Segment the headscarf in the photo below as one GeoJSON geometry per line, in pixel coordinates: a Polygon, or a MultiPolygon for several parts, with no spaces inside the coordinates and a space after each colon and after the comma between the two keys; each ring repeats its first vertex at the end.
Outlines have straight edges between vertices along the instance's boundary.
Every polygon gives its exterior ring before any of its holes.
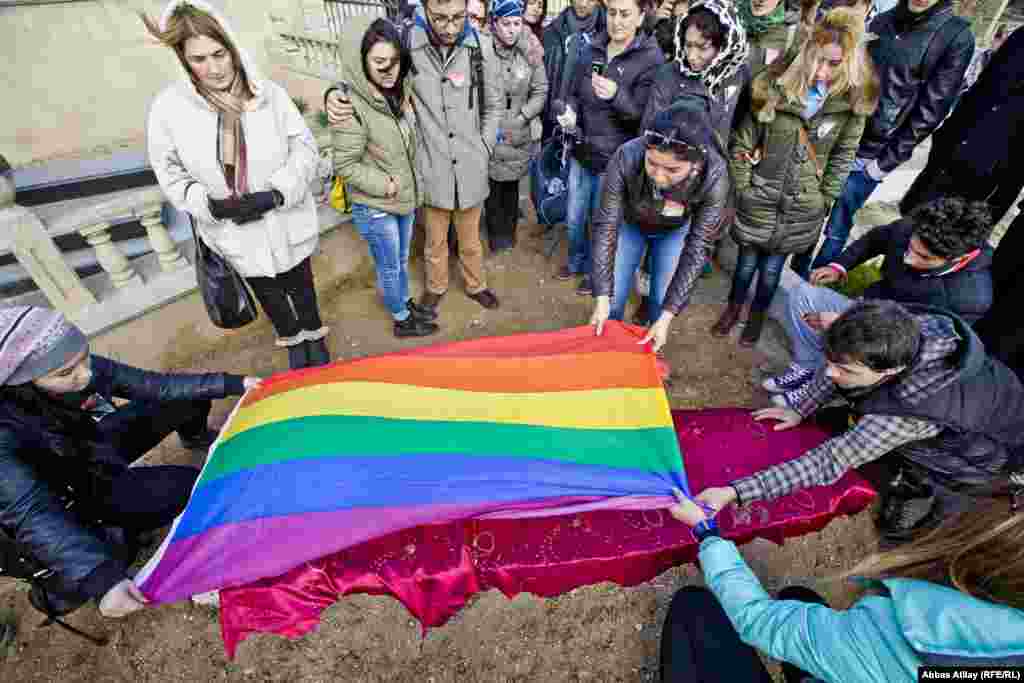
{"type": "Polygon", "coordinates": [[[770,14],[760,17],[754,15],[752,11],[751,0],[737,0],[740,20],[749,35],[756,36],[761,34],[776,26],[782,25],[785,21],[786,15],[785,0],[780,0],[778,5],[770,14]]]}
{"type": "Polygon", "coordinates": [[[523,0],[492,0],[489,15],[493,21],[499,18],[506,17],[522,17],[525,11],[525,5],[523,0]]]}
{"type": "Polygon", "coordinates": [[[748,59],[748,44],[746,32],[733,3],[726,0],[700,0],[690,7],[690,12],[703,7],[713,13],[726,30],[726,36],[724,44],[710,64],[699,72],[691,69],[687,62],[685,52],[685,32],[687,23],[685,18],[677,21],[675,29],[675,59],[680,66],[681,72],[686,76],[699,79],[704,83],[710,95],[716,97],[724,83],[735,75],[748,59]]]}

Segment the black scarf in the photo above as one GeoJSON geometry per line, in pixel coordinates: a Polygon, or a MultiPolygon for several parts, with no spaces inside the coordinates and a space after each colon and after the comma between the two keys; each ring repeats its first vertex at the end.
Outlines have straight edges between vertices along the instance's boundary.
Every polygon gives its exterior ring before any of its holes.
{"type": "Polygon", "coordinates": [[[595,8],[587,18],[581,19],[577,17],[574,10],[570,7],[567,13],[569,25],[572,33],[582,32],[584,33],[593,34],[596,28],[599,12],[599,8],[595,8]]]}
{"type": "Polygon", "coordinates": [[[909,0],[901,0],[894,10],[894,23],[897,33],[902,34],[912,30],[918,25],[925,22],[938,12],[944,10],[952,5],[952,0],[941,0],[933,6],[924,12],[916,13],[909,10],[909,0]]]}

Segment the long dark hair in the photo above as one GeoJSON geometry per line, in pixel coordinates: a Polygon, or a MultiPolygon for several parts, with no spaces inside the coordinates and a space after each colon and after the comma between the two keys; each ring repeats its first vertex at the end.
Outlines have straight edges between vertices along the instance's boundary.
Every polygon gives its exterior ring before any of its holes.
{"type": "Polygon", "coordinates": [[[401,35],[395,23],[386,18],[379,18],[370,25],[363,37],[360,51],[363,70],[368,81],[373,84],[366,66],[366,56],[373,46],[380,42],[391,44],[398,52],[400,61],[398,77],[394,87],[389,90],[380,89],[387,99],[396,116],[401,108],[401,99],[404,81],[411,67],[411,58],[409,52],[402,42],[401,35]]]}
{"type": "Polygon", "coordinates": [[[534,34],[543,45],[543,39],[544,23],[547,16],[548,6],[548,0],[541,0],[541,11],[540,16],[536,24],[532,25],[528,24],[525,20],[525,3],[524,6],[524,23],[534,34]]]}

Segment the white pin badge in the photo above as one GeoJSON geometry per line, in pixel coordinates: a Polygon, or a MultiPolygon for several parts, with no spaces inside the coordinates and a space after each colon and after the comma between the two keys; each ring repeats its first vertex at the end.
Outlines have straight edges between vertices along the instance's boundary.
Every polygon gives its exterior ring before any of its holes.
{"type": "Polygon", "coordinates": [[[827,136],[833,130],[835,126],[835,122],[830,121],[826,121],[821,124],[818,129],[818,137],[823,138],[827,136]]]}

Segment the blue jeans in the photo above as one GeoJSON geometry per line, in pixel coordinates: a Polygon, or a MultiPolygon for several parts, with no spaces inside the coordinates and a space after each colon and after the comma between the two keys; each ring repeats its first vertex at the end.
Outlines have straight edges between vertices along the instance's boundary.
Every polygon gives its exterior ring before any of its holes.
{"type": "Polygon", "coordinates": [[[635,224],[624,223],[619,226],[614,266],[614,287],[610,310],[611,319],[622,320],[635,275],[646,250],[650,252],[650,293],[648,299],[648,315],[652,323],[658,319],[669,286],[678,266],[690,225],[688,221],[678,228],[670,231],[654,233],[644,233],[635,224]]]}
{"type": "Polygon", "coordinates": [[[410,314],[407,308],[409,292],[408,264],[414,214],[400,215],[390,214],[362,204],[352,204],[352,218],[358,230],[368,244],[375,262],[377,281],[385,302],[395,321],[405,320],[410,314]]]}
{"type": "Polygon", "coordinates": [[[808,313],[829,312],[843,313],[856,302],[830,288],[813,286],[790,272],[784,276],[770,310],[770,315],[781,323],[791,344],[793,363],[809,369],[819,369],[825,366],[824,344],[823,335],[810,327],[804,321],[802,316],[808,313]]]}
{"type": "Polygon", "coordinates": [[[761,271],[751,309],[755,311],[765,311],[771,303],[777,289],[785,262],[788,255],[769,253],[757,246],[740,243],[729,300],[732,304],[743,304],[755,273],[761,271]]]}
{"type": "Polygon", "coordinates": [[[591,271],[591,246],[587,231],[591,216],[600,204],[602,183],[604,174],[595,174],[580,164],[575,158],[571,158],[568,182],[567,216],[568,232],[568,268],[571,273],[588,275],[591,271]]]}
{"type": "Polygon", "coordinates": [[[839,197],[832,208],[825,230],[825,239],[817,256],[811,265],[813,249],[793,257],[791,268],[806,280],[811,270],[824,266],[836,260],[843,250],[845,246],[854,222],[854,216],[881,182],[872,179],[862,170],[854,169],[850,174],[839,197]]]}

